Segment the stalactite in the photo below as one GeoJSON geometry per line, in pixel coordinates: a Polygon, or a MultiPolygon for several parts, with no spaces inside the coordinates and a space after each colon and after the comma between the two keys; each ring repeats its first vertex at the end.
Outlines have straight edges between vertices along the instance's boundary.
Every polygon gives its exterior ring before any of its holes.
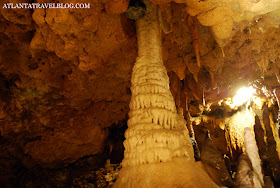
{"type": "Polygon", "coordinates": [[[214,38],[216,42],[219,46],[221,48],[222,56],[225,57],[224,48],[224,47],[226,44],[226,40],[221,39],[217,37],[215,33],[213,31],[211,27],[209,27],[209,30],[210,32],[214,38]]]}
{"type": "Polygon", "coordinates": [[[198,67],[202,66],[201,65],[200,55],[199,50],[199,37],[197,21],[196,17],[188,15],[187,19],[186,17],[187,25],[191,34],[192,39],[192,43],[195,54],[198,67]]]}
{"type": "Polygon", "coordinates": [[[158,13],[159,9],[148,0],[146,0],[146,16],[142,19],[138,19],[136,22],[138,46],[138,57],[133,68],[131,81],[132,83],[131,89],[132,93],[129,116],[128,125],[125,135],[126,139],[124,142],[125,149],[121,172],[117,181],[114,186],[119,187],[172,187],[176,186],[183,187],[216,187],[207,174],[195,164],[193,151],[185,121],[181,109],[178,115],[175,103],[169,88],[169,79],[162,60],[161,43],[161,30],[159,22],[158,13]]]}

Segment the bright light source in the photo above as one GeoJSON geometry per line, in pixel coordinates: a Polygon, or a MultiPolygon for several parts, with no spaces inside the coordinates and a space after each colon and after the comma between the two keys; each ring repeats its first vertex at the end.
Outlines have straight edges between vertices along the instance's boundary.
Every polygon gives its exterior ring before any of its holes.
{"type": "Polygon", "coordinates": [[[245,87],[241,88],[237,93],[235,97],[233,99],[233,104],[235,104],[235,106],[239,106],[243,104],[249,100],[253,97],[253,94],[257,91],[251,86],[247,88],[245,87]]]}
{"type": "Polygon", "coordinates": [[[256,90],[251,86],[249,87],[243,87],[237,92],[236,96],[233,97],[235,98],[233,98],[231,103],[227,101],[226,103],[232,108],[237,107],[235,106],[240,106],[251,99],[256,92],[256,90]]]}

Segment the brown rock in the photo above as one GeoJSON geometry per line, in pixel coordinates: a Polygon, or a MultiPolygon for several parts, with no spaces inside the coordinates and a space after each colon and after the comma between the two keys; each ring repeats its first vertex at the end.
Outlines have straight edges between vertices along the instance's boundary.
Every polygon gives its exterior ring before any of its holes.
{"type": "MultiPolygon", "coordinates": [[[[269,174],[276,184],[277,185],[279,185],[280,183],[280,162],[278,153],[276,147],[277,147],[275,139],[272,128],[273,125],[270,120],[270,113],[266,106],[265,108],[264,106],[263,115],[263,123],[266,130],[267,142],[267,152],[265,153],[266,157],[264,162],[267,164],[268,168],[269,174]]],[[[273,129],[275,129],[274,126],[273,129]]]]}
{"type": "Polygon", "coordinates": [[[50,165],[58,164],[62,162],[65,163],[71,163],[82,157],[86,155],[94,154],[102,152],[104,145],[104,141],[107,135],[107,133],[97,126],[86,124],[80,123],[76,120],[70,119],[69,126],[60,130],[56,130],[52,136],[43,136],[41,140],[36,141],[28,143],[24,148],[24,152],[30,155],[33,159],[41,164],[50,165]]]}
{"type": "Polygon", "coordinates": [[[80,59],[79,65],[79,69],[83,71],[88,71],[97,67],[98,65],[99,67],[100,62],[98,61],[101,61],[96,58],[97,57],[91,58],[87,56],[82,56],[78,59],[80,59]]]}
{"type": "Polygon", "coordinates": [[[217,178],[213,178],[219,181],[215,181],[216,184],[220,185],[221,183],[226,186],[228,187],[232,187],[233,186],[233,182],[229,173],[225,165],[225,161],[223,160],[222,155],[217,149],[213,143],[213,141],[210,137],[210,133],[208,132],[207,131],[205,141],[202,147],[201,152],[201,161],[210,167],[212,168],[208,168],[209,172],[211,172],[212,176],[217,178]]]}
{"type": "Polygon", "coordinates": [[[42,34],[40,32],[36,32],[35,35],[30,43],[30,49],[37,50],[42,50],[46,49],[46,45],[44,44],[46,44],[42,34]]]}
{"type": "MultiPolygon", "coordinates": [[[[25,147],[25,151],[40,164],[47,163],[51,166],[58,161],[65,164],[90,153],[102,153],[103,141],[107,134],[102,132],[103,128],[108,128],[119,121],[125,119],[130,98],[130,85],[131,71],[137,55],[137,47],[134,22],[119,13],[125,11],[128,5],[128,1],[114,1],[70,0],[74,3],[86,2],[91,4],[91,9],[64,10],[60,9],[38,9],[34,10],[22,9],[1,9],[0,18],[0,72],[5,76],[9,87],[8,92],[2,89],[6,87],[1,84],[1,96],[5,96],[0,105],[0,125],[1,137],[14,141],[25,147]],[[72,116],[76,118],[72,127],[70,120],[72,116]],[[98,135],[90,130],[95,130],[102,135],[98,135]]],[[[164,62],[170,72],[175,70],[182,80],[185,74],[184,87],[184,93],[188,101],[192,103],[190,107],[191,115],[199,116],[203,111],[202,100],[203,94],[206,101],[210,102],[226,98],[240,84],[253,83],[256,79],[262,85],[272,89],[279,85],[275,73],[279,78],[279,65],[277,61],[280,50],[279,46],[280,34],[278,16],[274,13],[268,14],[253,22],[244,22],[234,25],[232,32],[232,39],[228,40],[224,48],[225,57],[222,57],[221,50],[212,37],[207,27],[198,24],[200,44],[201,63],[207,71],[214,75],[217,85],[217,90],[202,91],[209,78],[196,65],[192,44],[192,40],[185,21],[186,11],[186,6],[180,3],[185,0],[166,0],[162,1],[156,0],[152,2],[160,4],[163,11],[163,20],[169,24],[172,32],[168,34],[162,34],[164,62]],[[180,61],[183,56],[184,62],[180,61]]],[[[176,85],[179,79],[175,73],[176,79],[170,79],[172,87],[176,88],[175,95],[180,86],[176,85]]],[[[225,137],[220,134],[217,139],[222,141],[225,137]]],[[[9,0],[14,3],[26,1],[20,0],[9,0]]],[[[211,2],[201,0],[200,5],[211,2]]],[[[275,146],[272,141],[268,140],[271,144],[273,151],[275,146]]],[[[193,10],[194,15],[202,12],[193,10]]],[[[37,0],[38,3],[44,3],[44,0],[37,0]]],[[[58,2],[69,2],[69,0],[62,0],[58,2]]],[[[0,1],[1,7],[5,1],[0,1]]],[[[196,133],[198,139],[200,133],[196,133]]]]}
{"type": "Polygon", "coordinates": [[[116,14],[125,12],[127,9],[129,4],[129,0],[108,0],[105,4],[105,8],[107,13],[111,13],[116,14]]]}
{"type": "MultiPolygon", "coordinates": [[[[31,25],[32,21],[31,12],[32,12],[31,9],[27,9],[19,8],[14,9],[2,8],[5,2],[1,1],[0,4],[1,9],[0,10],[3,17],[7,20],[16,24],[27,25],[31,25]]],[[[17,3],[23,3],[27,1],[21,0],[10,1],[12,0],[8,1],[8,2],[16,4],[17,3]]]]}
{"type": "Polygon", "coordinates": [[[42,25],[45,23],[45,17],[46,13],[44,9],[35,9],[32,15],[33,20],[37,23],[35,24],[42,25]]]}

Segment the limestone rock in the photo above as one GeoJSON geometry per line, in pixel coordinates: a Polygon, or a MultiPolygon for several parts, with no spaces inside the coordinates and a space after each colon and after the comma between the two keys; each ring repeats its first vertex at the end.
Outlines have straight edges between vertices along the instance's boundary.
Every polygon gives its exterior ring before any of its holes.
{"type": "MultiPolygon", "coordinates": [[[[233,186],[233,182],[229,173],[225,165],[225,161],[223,160],[222,155],[213,144],[213,141],[210,136],[210,135],[209,131],[206,136],[205,141],[202,147],[201,152],[201,161],[207,165],[207,166],[211,167],[214,172],[212,173],[216,173],[216,177],[217,181],[221,181],[222,185],[229,187],[231,187],[233,186]]],[[[219,182],[215,182],[218,184],[219,186],[219,182]]],[[[211,175],[211,171],[210,169],[210,173],[211,175]]]]}
{"type": "Polygon", "coordinates": [[[111,13],[116,14],[125,12],[127,9],[129,4],[129,0],[108,0],[105,4],[105,8],[107,12],[107,13],[111,13]]]}
{"type": "Polygon", "coordinates": [[[239,159],[239,162],[236,176],[235,185],[236,183],[235,187],[238,188],[246,187],[251,188],[262,187],[260,183],[258,180],[257,175],[253,172],[252,167],[252,165],[249,158],[244,154],[242,154],[239,159]]]}

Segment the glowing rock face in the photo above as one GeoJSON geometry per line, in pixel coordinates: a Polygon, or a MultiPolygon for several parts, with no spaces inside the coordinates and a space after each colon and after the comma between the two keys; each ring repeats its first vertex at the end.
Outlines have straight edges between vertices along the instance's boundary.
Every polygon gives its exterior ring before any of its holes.
{"type": "Polygon", "coordinates": [[[255,115],[252,109],[245,109],[239,112],[238,112],[232,116],[229,117],[225,119],[225,123],[227,126],[226,131],[228,135],[227,140],[229,147],[231,147],[235,149],[240,148],[244,151],[245,151],[244,131],[244,128],[247,127],[251,128],[254,126],[255,120],[255,115]]]}
{"type": "Polygon", "coordinates": [[[131,85],[132,96],[130,104],[130,108],[128,124],[128,129],[125,134],[126,139],[124,143],[125,148],[124,159],[122,163],[123,167],[143,164],[170,161],[174,158],[184,156],[194,161],[192,146],[189,140],[189,136],[185,121],[183,117],[178,115],[174,100],[169,88],[169,80],[166,69],[163,65],[161,47],[161,29],[157,17],[157,11],[153,9],[152,14],[148,15],[143,19],[137,21],[137,34],[139,55],[133,69],[132,76],[132,87],[131,85]]]}

